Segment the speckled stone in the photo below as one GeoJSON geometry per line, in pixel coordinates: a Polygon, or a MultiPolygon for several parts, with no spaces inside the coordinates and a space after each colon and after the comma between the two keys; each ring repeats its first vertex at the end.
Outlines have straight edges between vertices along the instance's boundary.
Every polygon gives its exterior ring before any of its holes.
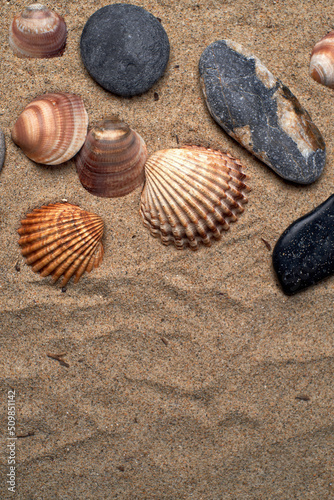
{"type": "Polygon", "coordinates": [[[199,68],[202,87],[208,108],[212,116],[225,131],[282,177],[287,180],[302,184],[309,184],[319,177],[324,167],[326,154],[324,141],[319,131],[312,121],[310,116],[290,90],[271,74],[258,58],[248,53],[240,44],[227,40],[213,42],[204,51],[200,59],[199,68]]]}
{"type": "Polygon", "coordinates": [[[277,242],[273,252],[273,264],[279,280],[284,292],[289,295],[293,294],[313,284],[334,273],[334,195],[333,195],[311,212],[302,217],[289,226],[282,235],[277,242]]]}
{"type": "Polygon", "coordinates": [[[80,43],[81,55],[84,64],[89,73],[102,87],[111,92],[123,96],[131,96],[141,94],[149,90],[164,73],[169,59],[169,41],[166,33],[160,22],[150,13],[140,7],[128,4],[113,4],[102,8],[95,12],[88,20],[83,30],[80,43]]]}
{"type": "Polygon", "coordinates": [[[0,129],[0,173],[1,171],[4,163],[6,151],[5,141],[5,138],[3,133],[0,129]]]}

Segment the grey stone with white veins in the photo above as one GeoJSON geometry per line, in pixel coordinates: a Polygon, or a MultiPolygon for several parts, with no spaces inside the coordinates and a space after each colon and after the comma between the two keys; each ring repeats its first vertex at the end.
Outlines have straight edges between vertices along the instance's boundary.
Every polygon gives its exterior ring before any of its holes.
{"type": "Polygon", "coordinates": [[[3,133],[0,129],[0,170],[1,172],[4,163],[6,151],[5,142],[5,138],[3,133]]]}
{"type": "Polygon", "coordinates": [[[324,140],[308,113],[301,105],[298,100],[284,84],[272,75],[259,59],[249,53],[239,44],[229,40],[223,40],[212,43],[204,51],[200,59],[199,66],[202,87],[208,108],[212,116],[225,131],[282,177],[287,180],[302,184],[309,184],[316,180],[321,174],[325,164],[326,153],[324,140]]]}

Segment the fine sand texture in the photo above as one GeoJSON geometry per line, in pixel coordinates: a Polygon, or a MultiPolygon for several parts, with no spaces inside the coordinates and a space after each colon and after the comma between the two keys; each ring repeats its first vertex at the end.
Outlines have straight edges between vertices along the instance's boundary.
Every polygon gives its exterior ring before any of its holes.
{"type": "Polygon", "coordinates": [[[312,45],[333,28],[333,5],[329,0],[198,0],[168,1],[132,0],[160,18],[171,43],[170,59],[164,76],[144,95],[126,99],[108,93],[92,80],[81,62],[79,47],[81,32],[90,14],[111,2],[70,0],[44,2],[66,18],[69,32],[64,57],[48,60],[19,59],[12,54],[8,42],[8,27],[13,16],[25,7],[26,1],[1,1],[0,33],[1,43],[0,127],[6,135],[7,157],[0,176],[1,396],[1,469],[0,499],[35,500],[74,499],[319,500],[334,498],[333,473],[334,428],[333,419],[333,307],[334,277],[289,298],[283,294],[274,274],[271,259],[272,248],[287,226],[328,198],[334,185],[334,91],[316,83],[307,75],[312,45]],[[160,149],[195,144],[228,152],[245,164],[252,188],[246,210],[217,243],[194,252],[164,246],[143,226],[139,213],[141,188],[120,199],[95,198],[81,187],[73,162],[51,168],[32,163],[11,140],[11,129],[20,112],[37,95],[56,90],[81,94],[92,125],[114,113],[142,135],[150,154],[160,149]],[[284,181],[223,132],[208,113],[199,83],[198,64],[201,53],[211,42],[225,38],[237,41],[258,57],[298,98],[321,131],[327,145],[327,161],[322,177],[310,186],[297,186],[284,181]],[[20,252],[17,231],[24,215],[36,207],[64,199],[102,216],[105,224],[103,264],[75,284],[70,281],[65,291],[27,266],[20,252]],[[16,390],[16,494],[7,491],[9,467],[7,391],[16,390]],[[61,354],[64,363],[48,357],[61,354]]]}

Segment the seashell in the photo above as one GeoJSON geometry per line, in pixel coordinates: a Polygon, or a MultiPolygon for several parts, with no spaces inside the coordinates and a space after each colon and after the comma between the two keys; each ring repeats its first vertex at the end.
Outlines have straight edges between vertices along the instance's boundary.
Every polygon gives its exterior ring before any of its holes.
{"type": "Polygon", "coordinates": [[[83,147],[75,159],[76,166],[79,178],[84,188],[94,195],[104,197],[119,197],[128,194],[144,182],[144,167],[147,157],[146,145],[140,135],[115,116],[98,123],[88,134],[83,147]]]}
{"type": "Polygon", "coordinates": [[[54,283],[63,275],[62,287],[66,284],[73,275],[75,284],[84,272],[90,272],[94,267],[98,267],[102,261],[103,255],[103,247],[101,241],[103,233],[103,221],[99,216],[83,210],[78,206],[67,203],[55,203],[33,210],[21,223],[21,228],[17,231],[21,236],[19,242],[22,254],[26,259],[26,263],[31,266],[34,271],[39,273],[44,277],[52,274],[54,283]]]}
{"type": "Polygon", "coordinates": [[[87,132],[88,122],[88,116],[82,98],[74,94],[66,93],[50,93],[37,97],[27,105],[16,121],[12,131],[12,139],[23,151],[30,159],[38,163],[49,165],[58,165],[70,159],[77,153],[84,143],[87,132]]]}
{"type": "Polygon", "coordinates": [[[310,75],[315,81],[331,88],[334,88],[334,31],[332,31],[315,44],[311,55],[310,66],[310,75]]]}
{"type": "Polygon", "coordinates": [[[48,58],[57,57],[62,55],[66,47],[67,29],[65,21],[61,16],[38,3],[34,3],[26,8],[21,14],[15,16],[9,31],[9,44],[15,55],[21,58],[48,58]]]}
{"type": "Polygon", "coordinates": [[[221,232],[229,229],[229,223],[237,220],[237,214],[244,212],[243,205],[248,201],[245,195],[251,189],[243,182],[248,178],[243,171],[241,163],[229,155],[201,147],[193,146],[188,146],[177,149],[173,149],[158,151],[149,158],[145,165],[146,183],[142,193],[140,209],[144,224],[150,231],[152,236],[161,238],[163,244],[168,245],[172,243],[179,249],[189,246],[196,251],[200,243],[210,247],[212,240],[221,238],[221,232]]]}

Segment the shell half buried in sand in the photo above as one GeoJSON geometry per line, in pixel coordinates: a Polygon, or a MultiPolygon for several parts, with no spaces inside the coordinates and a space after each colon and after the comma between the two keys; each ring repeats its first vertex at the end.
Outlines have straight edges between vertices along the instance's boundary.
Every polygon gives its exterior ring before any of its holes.
{"type": "Polygon", "coordinates": [[[244,183],[248,179],[240,162],[227,154],[196,146],[188,146],[177,149],[173,149],[158,151],[149,158],[145,165],[146,183],[142,193],[140,209],[144,224],[150,231],[153,236],[161,238],[162,243],[166,245],[173,244],[179,249],[189,246],[192,250],[197,250],[200,243],[210,247],[212,240],[220,239],[222,232],[229,229],[229,223],[237,220],[237,215],[244,211],[243,205],[247,202],[246,193],[251,189],[244,183]]]}
{"type": "Polygon", "coordinates": [[[102,261],[103,255],[103,247],[101,241],[103,233],[103,222],[100,216],[86,211],[75,205],[68,203],[57,203],[41,207],[26,215],[18,232],[21,237],[19,241],[22,254],[25,258],[27,264],[32,266],[33,271],[40,273],[42,277],[52,275],[54,283],[63,275],[62,287],[66,285],[73,275],[75,284],[84,272],[90,272],[94,267],[98,267],[102,261]]]}

